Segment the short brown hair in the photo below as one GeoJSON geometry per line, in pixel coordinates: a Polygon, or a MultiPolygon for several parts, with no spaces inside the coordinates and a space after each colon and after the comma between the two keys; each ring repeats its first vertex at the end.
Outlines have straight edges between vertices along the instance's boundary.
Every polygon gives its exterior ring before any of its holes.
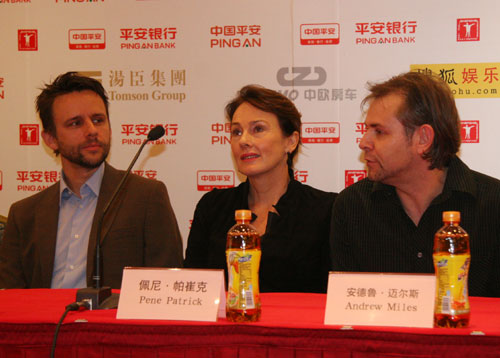
{"type": "Polygon", "coordinates": [[[288,155],[287,163],[289,168],[293,168],[293,160],[298,152],[301,141],[301,115],[292,101],[285,96],[278,92],[258,85],[246,85],[237,92],[237,96],[226,105],[225,111],[229,121],[232,121],[234,113],[241,104],[246,102],[263,111],[276,115],[281,129],[285,136],[289,138],[296,130],[299,135],[299,145],[297,145],[293,152],[288,155]]]}
{"type": "Polygon", "coordinates": [[[108,120],[109,118],[108,106],[109,106],[107,94],[101,83],[95,79],[88,77],[79,75],[77,72],[69,72],[59,75],[52,83],[46,84],[36,101],[36,109],[39,114],[44,130],[55,137],[56,135],[52,109],[55,99],[60,96],[74,92],[80,92],[86,90],[92,91],[101,97],[104,103],[108,120]]]}
{"type": "Polygon", "coordinates": [[[397,117],[404,127],[409,138],[417,127],[428,123],[434,130],[435,135],[431,148],[422,157],[430,162],[429,170],[436,168],[441,169],[448,165],[450,160],[458,151],[461,143],[460,130],[460,120],[454,98],[448,85],[439,77],[418,72],[408,72],[391,78],[387,81],[377,84],[368,83],[370,93],[362,102],[362,108],[370,101],[392,94],[400,94],[406,98],[399,109],[397,117]]]}

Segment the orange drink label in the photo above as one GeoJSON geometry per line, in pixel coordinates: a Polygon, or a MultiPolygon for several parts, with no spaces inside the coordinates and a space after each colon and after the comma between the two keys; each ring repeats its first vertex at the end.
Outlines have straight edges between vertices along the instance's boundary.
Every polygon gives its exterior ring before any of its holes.
{"type": "Polygon", "coordinates": [[[248,250],[234,249],[230,249],[226,251],[228,267],[228,284],[227,307],[234,309],[240,309],[242,310],[255,308],[258,301],[259,284],[258,279],[258,273],[261,254],[261,250],[252,249],[248,250]]]}
{"type": "Polygon", "coordinates": [[[469,311],[467,276],[470,263],[470,254],[434,254],[433,257],[437,276],[436,285],[436,298],[435,313],[440,314],[458,315],[470,312],[469,311]]]}

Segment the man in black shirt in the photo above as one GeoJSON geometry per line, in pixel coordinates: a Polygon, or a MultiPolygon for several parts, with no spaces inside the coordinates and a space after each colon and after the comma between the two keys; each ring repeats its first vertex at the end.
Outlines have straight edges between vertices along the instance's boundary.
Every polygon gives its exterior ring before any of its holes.
{"type": "Polygon", "coordinates": [[[461,225],[470,234],[471,264],[469,274],[469,295],[500,297],[500,181],[496,179],[471,170],[456,156],[460,145],[460,122],[454,99],[448,86],[439,78],[414,72],[409,72],[392,78],[384,83],[371,85],[369,94],[363,101],[362,105],[369,104],[365,122],[367,129],[360,143],[368,170],[368,178],[350,186],[340,193],[333,208],[332,219],[331,256],[334,271],[423,273],[434,273],[432,255],[434,234],[442,225],[442,211],[461,211],[461,225]]]}

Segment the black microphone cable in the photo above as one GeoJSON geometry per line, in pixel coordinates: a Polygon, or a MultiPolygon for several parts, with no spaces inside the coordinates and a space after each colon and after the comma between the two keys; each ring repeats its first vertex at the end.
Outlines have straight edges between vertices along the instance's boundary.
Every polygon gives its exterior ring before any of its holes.
{"type": "Polygon", "coordinates": [[[56,327],[56,328],[52,345],[50,357],[54,358],[57,339],[60,328],[67,314],[71,311],[77,311],[81,309],[83,310],[91,308],[90,307],[90,305],[88,301],[82,301],[78,302],[75,302],[68,305],[66,307],[65,311],[61,317],[56,327]]]}

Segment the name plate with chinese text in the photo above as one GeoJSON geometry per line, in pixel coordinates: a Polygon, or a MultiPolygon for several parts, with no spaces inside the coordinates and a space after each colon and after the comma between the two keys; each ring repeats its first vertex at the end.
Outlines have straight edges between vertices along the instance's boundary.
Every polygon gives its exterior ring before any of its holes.
{"type": "Polygon", "coordinates": [[[123,273],[123,277],[117,315],[117,319],[159,319],[168,320],[217,321],[217,317],[225,317],[225,293],[224,270],[173,269],[163,268],[139,268],[125,267],[123,273]]]}
{"type": "Polygon", "coordinates": [[[324,323],[330,325],[364,325],[433,328],[433,323],[436,282],[435,275],[431,274],[366,273],[338,272],[330,272],[328,285],[327,300],[324,323]]]}

